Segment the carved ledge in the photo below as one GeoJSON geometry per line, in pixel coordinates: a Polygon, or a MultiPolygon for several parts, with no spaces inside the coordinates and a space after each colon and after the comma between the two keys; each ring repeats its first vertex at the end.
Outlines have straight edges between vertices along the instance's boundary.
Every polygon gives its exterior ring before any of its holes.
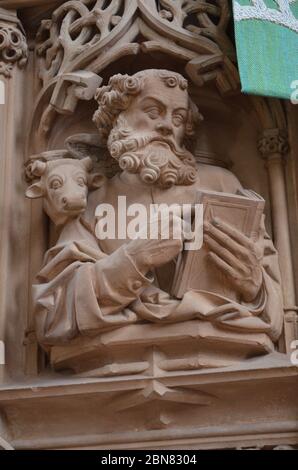
{"type": "Polygon", "coordinates": [[[12,75],[13,66],[17,64],[20,68],[24,67],[27,62],[28,56],[28,48],[24,32],[21,24],[15,14],[4,10],[0,7],[0,74],[8,78],[12,75]]]}
{"type": "Polygon", "coordinates": [[[231,366],[247,359],[272,352],[274,348],[272,342],[263,334],[234,334],[222,331],[208,322],[199,322],[197,320],[164,326],[162,330],[158,325],[130,325],[118,330],[104,333],[93,338],[85,337],[77,338],[65,345],[52,347],[50,357],[52,367],[57,370],[70,369],[83,377],[148,376],[148,374],[156,379],[174,373],[231,366]],[[132,342],[134,343],[134,350],[130,351],[132,342]]]}
{"type": "Polygon", "coordinates": [[[185,448],[189,449],[250,448],[261,445],[273,447],[298,444],[297,407],[296,392],[297,370],[285,355],[277,354],[263,358],[248,361],[244,364],[214,371],[192,371],[176,373],[160,378],[156,384],[151,376],[131,377],[125,380],[121,377],[92,379],[69,376],[62,377],[57,374],[41,378],[34,382],[2,385],[0,389],[0,404],[6,414],[9,426],[7,439],[15,449],[115,449],[120,448],[143,449],[158,449],[185,448]],[[193,405],[192,400],[199,402],[202,398],[216,393],[216,399],[210,404],[193,405]],[[155,399],[144,405],[142,398],[151,396],[155,399]],[[133,407],[127,406],[136,396],[139,401],[133,407]],[[279,404],[272,415],[272,402],[279,404]],[[185,397],[185,403],[175,403],[185,397]],[[231,404],[227,416],[227,402],[231,404]],[[112,407],[118,403],[118,410],[112,407]],[[165,396],[167,400],[159,400],[165,396]]]}

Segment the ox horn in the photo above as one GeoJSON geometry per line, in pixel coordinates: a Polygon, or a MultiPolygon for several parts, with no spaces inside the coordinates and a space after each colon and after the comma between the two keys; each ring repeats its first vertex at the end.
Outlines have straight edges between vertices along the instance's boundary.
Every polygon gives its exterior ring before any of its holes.
{"type": "Polygon", "coordinates": [[[83,165],[86,171],[89,172],[93,169],[93,162],[91,158],[89,157],[87,157],[83,159],[82,158],[81,162],[83,165]]]}
{"type": "Polygon", "coordinates": [[[40,177],[45,173],[46,169],[46,163],[41,161],[37,161],[32,164],[31,171],[34,176],[40,177]]]}

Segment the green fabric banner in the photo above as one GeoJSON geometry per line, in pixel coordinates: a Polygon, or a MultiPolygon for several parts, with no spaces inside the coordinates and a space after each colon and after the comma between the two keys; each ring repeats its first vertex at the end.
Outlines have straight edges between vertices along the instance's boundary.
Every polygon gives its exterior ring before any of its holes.
{"type": "Polygon", "coordinates": [[[238,64],[243,92],[252,94],[282,98],[294,100],[297,96],[298,86],[298,0],[233,0],[233,6],[238,64]]]}

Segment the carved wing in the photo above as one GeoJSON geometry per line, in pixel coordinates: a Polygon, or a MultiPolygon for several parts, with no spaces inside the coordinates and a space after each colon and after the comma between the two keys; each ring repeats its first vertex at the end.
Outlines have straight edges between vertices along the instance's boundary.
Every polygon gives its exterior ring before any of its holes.
{"type": "Polygon", "coordinates": [[[119,167],[118,162],[111,157],[106,147],[102,145],[99,134],[89,134],[86,133],[82,134],[78,134],[68,137],[65,142],[65,146],[69,153],[75,158],[82,159],[88,157],[92,159],[94,165],[94,169],[99,171],[103,173],[106,177],[111,178],[120,171],[119,167]]]}

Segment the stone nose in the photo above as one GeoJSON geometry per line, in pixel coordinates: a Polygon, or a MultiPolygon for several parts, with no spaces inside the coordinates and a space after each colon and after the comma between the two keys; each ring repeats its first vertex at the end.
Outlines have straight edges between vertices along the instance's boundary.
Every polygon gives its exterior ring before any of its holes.
{"type": "Polygon", "coordinates": [[[86,198],[84,195],[80,194],[76,195],[68,196],[63,196],[61,200],[64,208],[68,208],[70,209],[75,208],[79,208],[83,207],[86,203],[86,198]]]}
{"type": "Polygon", "coordinates": [[[165,121],[163,122],[159,122],[161,123],[157,124],[156,129],[161,135],[166,136],[170,135],[173,133],[172,126],[169,122],[165,121]]]}

